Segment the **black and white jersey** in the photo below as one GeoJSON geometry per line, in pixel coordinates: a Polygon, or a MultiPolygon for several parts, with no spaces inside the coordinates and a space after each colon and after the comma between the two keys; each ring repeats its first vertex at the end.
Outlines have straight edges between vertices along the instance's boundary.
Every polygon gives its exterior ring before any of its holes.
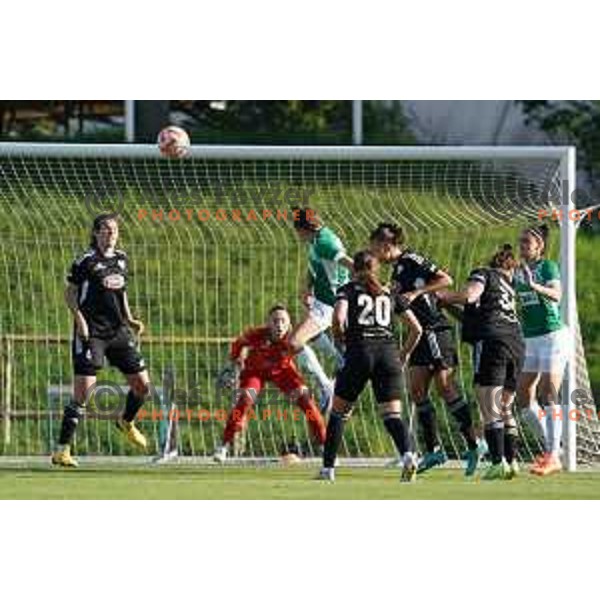
{"type": "MultiPolygon", "coordinates": [[[[400,294],[416,290],[425,286],[435,277],[439,269],[434,263],[427,258],[407,248],[396,260],[393,266],[392,277],[392,285],[394,292],[400,294]]],[[[446,317],[438,306],[437,298],[431,294],[423,294],[413,301],[410,307],[423,328],[428,329],[446,329],[451,327],[446,317]]]]}
{"type": "Polygon", "coordinates": [[[409,309],[409,304],[402,298],[394,299],[388,289],[378,295],[371,293],[365,285],[353,280],[339,288],[337,292],[336,301],[343,300],[348,301],[348,309],[345,338],[346,344],[370,339],[387,340],[394,340],[393,314],[399,314],[409,309]]]}
{"type": "Polygon", "coordinates": [[[492,338],[496,339],[521,337],[521,330],[516,310],[515,291],[511,283],[499,270],[491,268],[480,268],[472,271],[467,281],[481,283],[484,287],[484,291],[476,303],[466,304],[463,319],[463,340],[469,342],[492,338]]]}
{"type": "Polygon", "coordinates": [[[78,290],[78,305],[87,322],[91,336],[107,339],[113,336],[126,322],[124,307],[124,294],[126,289],[128,274],[128,260],[126,254],[118,249],[110,255],[104,255],[95,249],[91,249],[74,261],[67,277],[68,282],[77,286],[78,290]]]}

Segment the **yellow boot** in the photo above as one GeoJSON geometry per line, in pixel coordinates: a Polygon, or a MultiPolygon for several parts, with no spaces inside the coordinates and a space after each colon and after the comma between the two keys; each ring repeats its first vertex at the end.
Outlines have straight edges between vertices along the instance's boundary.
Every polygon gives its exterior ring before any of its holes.
{"type": "Polygon", "coordinates": [[[65,445],[57,450],[52,455],[51,461],[53,465],[57,465],[63,467],[68,467],[73,468],[78,467],[78,463],[76,459],[71,455],[69,445],[65,445]]]}
{"type": "Polygon", "coordinates": [[[117,420],[116,424],[117,428],[123,432],[130,443],[138,448],[145,450],[147,449],[147,441],[144,435],[137,428],[133,422],[128,422],[121,418],[117,420]]]}

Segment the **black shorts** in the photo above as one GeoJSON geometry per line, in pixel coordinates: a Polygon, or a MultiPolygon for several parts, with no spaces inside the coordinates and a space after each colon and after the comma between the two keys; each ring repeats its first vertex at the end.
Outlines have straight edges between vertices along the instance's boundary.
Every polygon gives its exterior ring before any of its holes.
{"type": "Polygon", "coordinates": [[[137,348],[134,337],[128,328],[122,326],[112,338],[106,339],[95,337],[90,337],[89,342],[84,345],[75,333],[72,343],[72,357],[75,375],[81,375],[94,376],[103,368],[105,356],[110,365],[114,366],[126,375],[138,373],[146,369],[145,363],[137,348]]]}
{"type": "Polygon", "coordinates": [[[516,391],[517,380],[522,370],[524,358],[524,342],[517,337],[503,340],[496,338],[484,339],[475,343],[473,352],[474,372],[474,383],[479,386],[490,387],[502,387],[509,391],[516,391]]]}
{"type": "Polygon", "coordinates": [[[412,353],[409,360],[409,365],[413,366],[426,367],[433,371],[445,370],[456,367],[458,363],[458,358],[452,329],[430,330],[425,329],[416,347],[412,353]]]}
{"type": "Polygon", "coordinates": [[[398,349],[395,341],[383,340],[368,340],[348,346],[344,358],[344,365],[336,377],[335,390],[335,395],[349,402],[355,402],[370,379],[377,403],[381,403],[400,399],[402,390],[401,377],[402,372],[398,349]]]}

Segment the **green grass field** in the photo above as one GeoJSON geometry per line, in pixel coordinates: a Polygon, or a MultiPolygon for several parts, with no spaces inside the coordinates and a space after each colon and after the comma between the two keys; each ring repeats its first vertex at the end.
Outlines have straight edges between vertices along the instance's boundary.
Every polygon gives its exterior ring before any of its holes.
{"type": "Polygon", "coordinates": [[[476,500],[499,499],[600,499],[600,472],[584,471],[573,474],[562,474],[543,479],[524,474],[512,481],[490,482],[475,480],[466,481],[458,469],[438,470],[423,476],[413,484],[399,484],[397,470],[377,468],[338,468],[336,484],[312,480],[317,469],[303,466],[262,468],[236,467],[206,467],[169,465],[156,467],[120,468],[82,467],[75,471],[54,470],[49,467],[2,469],[0,473],[0,499],[289,499],[472,499],[476,500]]]}

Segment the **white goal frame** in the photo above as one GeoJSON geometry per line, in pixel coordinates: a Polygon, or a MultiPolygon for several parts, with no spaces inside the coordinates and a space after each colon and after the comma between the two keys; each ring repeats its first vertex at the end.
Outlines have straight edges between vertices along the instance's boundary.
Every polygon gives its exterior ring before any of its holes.
{"type": "MultiPolygon", "coordinates": [[[[576,395],[576,355],[575,335],[577,324],[575,242],[576,234],[576,221],[569,216],[576,207],[573,201],[576,184],[576,149],[571,146],[321,146],[251,146],[199,145],[190,147],[190,157],[200,159],[245,160],[337,160],[341,161],[412,160],[507,160],[546,159],[559,161],[559,170],[561,181],[561,205],[562,211],[560,243],[561,273],[563,292],[562,308],[564,321],[570,331],[567,369],[562,391],[563,413],[566,425],[563,429],[564,463],[567,470],[573,471],[577,468],[576,445],[576,416],[574,399],[576,395]]],[[[26,143],[0,142],[0,155],[20,157],[157,159],[158,152],[155,145],[125,144],[88,144],[26,143]]]]}

